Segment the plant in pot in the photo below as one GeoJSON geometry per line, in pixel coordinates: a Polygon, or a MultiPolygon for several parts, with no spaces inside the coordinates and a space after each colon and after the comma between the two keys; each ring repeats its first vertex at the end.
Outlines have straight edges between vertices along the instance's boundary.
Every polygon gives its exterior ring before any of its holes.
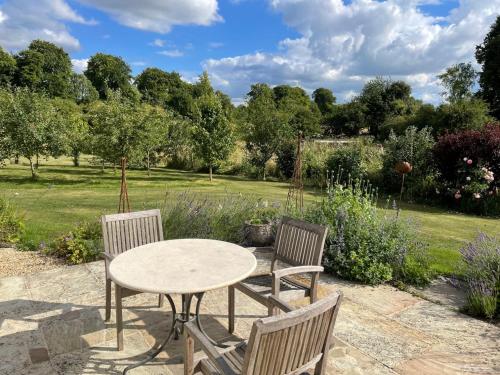
{"type": "Polygon", "coordinates": [[[272,245],[275,239],[276,225],[279,219],[279,213],[278,209],[265,207],[266,208],[258,208],[254,214],[249,220],[245,221],[244,229],[245,237],[245,244],[248,246],[262,247],[272,245]]]}

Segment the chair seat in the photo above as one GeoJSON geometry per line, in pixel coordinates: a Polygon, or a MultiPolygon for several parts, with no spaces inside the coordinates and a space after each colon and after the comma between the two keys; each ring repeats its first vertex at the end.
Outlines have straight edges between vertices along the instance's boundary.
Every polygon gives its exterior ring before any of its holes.
{"type": "MultiPolygon", "coordinates": [[[[260,276],[251,277],[246,279],[235,286],[238,289],[245,289],[266,298],[272,294],[272,275],[258,275],[260,276]]],[[[300,283],[285,277],[280,279],[280,293],[297,295],[298,298],[307,297],[310,291],[309,287],[305,286],[300,283]]]]}
{"type": "MultiPolygon", "coordinates": [[[[221,355],[229,365],[234,372],[241,375],[242,371],[247,345],[246,343],[242,343],[234,348],[221,354],[221,355]]],[[[219,375],[221,371],[219,371],[211,360],[207,358],[200,360],[200,371],[205,375],[219,375]]]]}

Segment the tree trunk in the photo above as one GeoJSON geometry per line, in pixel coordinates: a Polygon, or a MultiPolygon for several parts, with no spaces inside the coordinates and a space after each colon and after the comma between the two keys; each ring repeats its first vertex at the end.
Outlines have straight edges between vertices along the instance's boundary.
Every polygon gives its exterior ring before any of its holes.
{"type": "Polygon", "coordinates": [[[40,155],[36,154],[36,160],[35,169],[38,169],[39,167],[39,156],[40,155]]]}
{"type": "Polygon", "coordinates": [[[73,155],[73,164],[75,167],[79,167],[80,164],[79,161],[80,152],[79,151],[75,149],[72,153],[73,155]]]}
{"type": "Polygon", "coordinates": [[[36,173],[34,166],[33,161],[31,157],[29,157],[30,168],[31,170],[32,179],[36,179],[37,176],[36,173]]]}
{"type": "Polygon", "coordinates": [[[266,168],[264,164],[263,171],[263,181],[266,181],[266,168]]]}
{"type": "Polygon", "coordinates": [[[105,167],[105,163],[104,159],[102,159],[101,164],[101,172],[104,173],[105,167]]]}
{"type": "Polygon", "coordinates": [[[19,154],[16,154],[14,157],[14,164],[17,164],[15,165],[19,164],[19,154]]]}
{"type": "Polygon", "coordinates": [[[151,176],[150,165],[150,154],[148,151],[147,156],[147,164],[148,176],[151,176]]]}
{"type": "Polygon", "coordinates": [[[209,179],[211,183],[213,181],[212,172],[212,165],[210,165],[209,168],[209,179]]]}

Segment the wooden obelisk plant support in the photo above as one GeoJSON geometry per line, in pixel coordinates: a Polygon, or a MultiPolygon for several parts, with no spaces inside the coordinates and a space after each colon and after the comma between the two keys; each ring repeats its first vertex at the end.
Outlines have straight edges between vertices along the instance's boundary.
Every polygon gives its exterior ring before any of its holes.
{"type": "Polygon", "coordinates": [[[127,184],[126,177],[126,169],[127,161],[126,157],[122,157],[121,160],[121,185],[119,205],[118,209],[118,213],[121,213],[130,212],[130,205],[129,201],[127,184]]]}
{"type": "Polygon", "coordinates": [[[302,211],[303,209],[303,192],[302,169],[302,153],[303,133],[299,132],[297,136],[297,144],[293,175],[291,181],[288,193],[286,210],[290,211],[294,203],[295,205],[295,209],[302,211]]]}
{"type": "Polygon", "coordinates": [[[400,202],[401,202],[404,189],[405,176],[406,174],[411,172],[412,170],[412,166],[409,162],[403,161],[399,161],[395,166],[395,170],[400,174],[402,175],[402,180],[400,194],[400,202]]]}

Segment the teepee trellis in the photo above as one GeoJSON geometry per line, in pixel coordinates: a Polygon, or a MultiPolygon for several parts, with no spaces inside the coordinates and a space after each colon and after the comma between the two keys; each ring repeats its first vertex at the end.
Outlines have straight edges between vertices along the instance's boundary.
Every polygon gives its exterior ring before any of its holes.
{"type": "Polygon", "coordinates": [[[126,157],[122,157],[121,160],[121,182],[120,197],[119,202],[118,213],[130,212],[130,205],[129,201],[127,184],[126,177],[126,169],[127,161],[126,157]]]}
{"type": "Polygon", "coordinates": [[[290,211],[294,204],[296,210],[302,211],[303,207],[303,191],[302,168],[302,151],[303,135],[300,131],[297,136],[297,143],[295,159],[293,175],[291,181],[288,193],[287,200],[287,210],[290,211]]]}

